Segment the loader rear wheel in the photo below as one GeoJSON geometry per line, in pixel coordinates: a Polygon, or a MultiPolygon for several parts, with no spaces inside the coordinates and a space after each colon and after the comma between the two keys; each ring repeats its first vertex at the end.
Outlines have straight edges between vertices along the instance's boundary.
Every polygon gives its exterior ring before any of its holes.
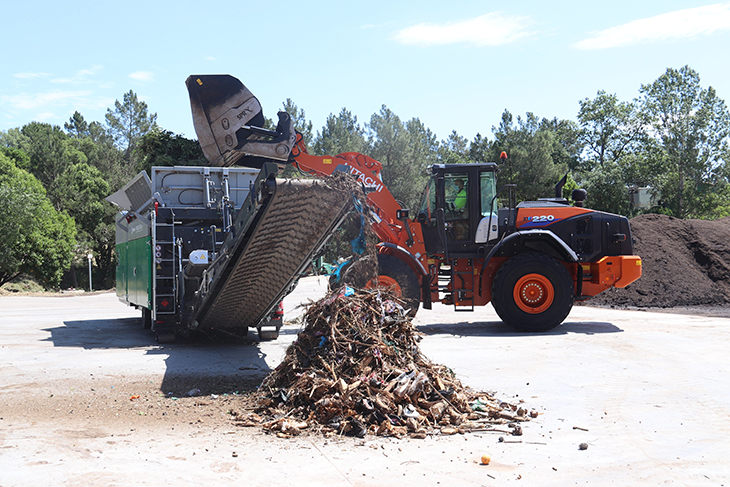
{"type": "Polygon", "coordinates": [[[492,302],[496,312],[505,323],[523,332],[542,332],[552,329],[564,321],[572,308],[574,296],[573,282],[569,272],[560,262],[549,256],[533,252],[516,255],[502,265],[494,279],[492,289],[492,302]]]}
{"type": "Polygon", "coordinates": [[[403,301],[403,305],[406,310],[410,310],[408,315],[414,317],[417,313],[420,302],[420,288],[418,279],[413,271],[407,264],[397,257],[385,254],[378,254],[378,277],[368,282],[365,287],[368,288],[379,286],[392,289],[395,294],[403,301]]]}

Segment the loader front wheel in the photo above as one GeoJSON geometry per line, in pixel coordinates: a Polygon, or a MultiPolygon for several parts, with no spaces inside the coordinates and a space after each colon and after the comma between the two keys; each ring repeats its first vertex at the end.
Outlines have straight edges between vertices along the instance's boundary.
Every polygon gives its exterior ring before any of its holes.
{"type": "Polygon", "coordinates": [[[492,303],[497,313],[504,322],[523,332],[542,332],[554,328],[564,321],[572,308],[574,296],[573,281],[567,269],[555,259],[544,254],[530,252],[516,255],[502,265],[494,279],[492,289],[492,303]]]}
{"type": "Polygon", "coordinates": [[[407,264],[397,257],[385,254],[378,254],[378,277],[368,282],[365,288],[370,288],[378,286],[391,289],[403,302],[404,309],[409,310],[408,315],[414,317],[417,313],[420,302],[420,288],[418,279],[413,271],[407,264]]]}

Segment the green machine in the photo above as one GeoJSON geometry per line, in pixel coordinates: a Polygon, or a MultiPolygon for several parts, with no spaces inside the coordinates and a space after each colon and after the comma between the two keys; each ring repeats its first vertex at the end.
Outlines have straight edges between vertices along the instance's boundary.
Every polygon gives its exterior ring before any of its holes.
{"type": "Polygon", "coordinates": [[[230,334],[247,335],[249,327],[257,329],[260,339],[276,339],[284,317],[280,303],[352,207],[352,194],[330,187],[326,181],[277,179],[278,165],[267,161],[260,169],[241,167],[152,167],[150,177],[143,171],[120,190],[106,199],[120,207],[116,220],[117,284],[116,292],[120,301],[141,310],[144,326],[152,330],[160,342],[168,342],[197,330],[208,331],[222,330],[230,334]]]}

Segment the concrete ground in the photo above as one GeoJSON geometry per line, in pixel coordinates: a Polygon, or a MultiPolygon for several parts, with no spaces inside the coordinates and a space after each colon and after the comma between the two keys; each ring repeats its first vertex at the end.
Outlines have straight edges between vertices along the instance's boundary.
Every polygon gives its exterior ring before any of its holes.
{"type": "MultiPolygon", "coordinates": [[[[326,438],[314,435],[285,440],[255,429],[237,428],[224,411],[237,406],[236,388],[248,390],[279,363],[288,344],[296,337],[298,325],[286,326],[278,341],[244,345],[233,343],[185,343],[161,346],[138,324],[138,312],[119,303],[113,293],[67,297],[0,297],[0,487],[39,485],[82,486],[174,485],[314,485],[337,486],[430,485],[730,485],[730,390],[727,377],[730,372],[730,319],[576,307],[563,325],[546,334],[519,334],[501,324],[490,306],[472,313],[457,313],[444,305],[418,314],[415,323],[424,334],[421,351],[434,362],[450,366],[464,384],[476,389],[497,391],[499,397],[540,411],[539,417],[523,425],[524,435],[500,443],[498,433],[477,433],[417,440],[378,438],[326,438]],[[490,466],[478,464],[485,452],[493,457],[490,466]]],[[[309,298],[316,299],[323,293],[324,281],[307,277],[284,303],[287,320],[301,313],[295,306],[309,298]]]]}

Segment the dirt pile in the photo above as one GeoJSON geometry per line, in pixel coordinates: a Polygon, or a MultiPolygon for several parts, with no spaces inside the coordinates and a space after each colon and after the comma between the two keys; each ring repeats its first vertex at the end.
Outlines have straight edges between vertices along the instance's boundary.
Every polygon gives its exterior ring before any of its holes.
{"type": "Polygon", "coordinates": [[[714,221],[696,220],[683,220],[663,215],[650,214],[637,217],[630,221],[635,242],[634,252],[642,258],[643,274],[639,280],[623,289],[611,289],[588,301],[589,305],[641,307],[665,307],[711,305],[725,305],[730,303],[730,217],[714,221]]]}
{"type": "Polygon", "coordinates": [[[263,381],[260,391],[261,409],[255,413],[242,414],[237,418],[242,425],[251,426],[259,425],[282,436],[295,436],[305,429],[322,433],[362,437],[368,433],[387,436],[423,438],[428,435],[487,430],[519,435],[523,432],[517,423],[537,414],[524,408],[502,402],[485,393],[471,390],[463,386],[448,367],[432,363],[421,354],[418,347],[420,337],[407,313],[395,297],[383,290],[357,291],[349,287],[343,287],[310,306],[304,317],[305,327],[296,340],[288,349],[284,361],[263,381]],[[494,425],[505,425],[497,430],[494,425]]]}

